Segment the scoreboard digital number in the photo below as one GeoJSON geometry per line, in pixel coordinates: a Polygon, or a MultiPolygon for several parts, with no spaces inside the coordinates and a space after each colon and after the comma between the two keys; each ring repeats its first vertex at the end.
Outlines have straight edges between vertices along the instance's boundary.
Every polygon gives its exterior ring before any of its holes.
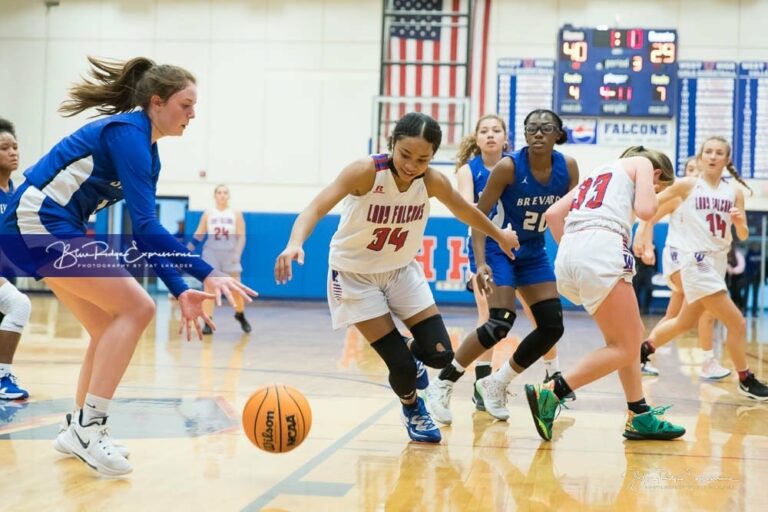
{"type": "Polygon", "coordinates": [[[566,25],[559,32],[558,45],[559,53],[556,65],[556,82],[555,107],[558,114],[582,116],[607,116],[672,117],[674,112],[678,41],[676,30],[652,29],[621,29],[575,28],[566,25]]]}

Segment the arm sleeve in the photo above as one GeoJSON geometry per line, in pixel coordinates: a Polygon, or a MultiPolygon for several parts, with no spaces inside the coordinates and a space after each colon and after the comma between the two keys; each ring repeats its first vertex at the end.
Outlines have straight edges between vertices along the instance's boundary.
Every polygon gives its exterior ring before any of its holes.
{"type": "Polygon", "coordinates": [[[213,271],[212,267],[196,256],[191,254],[182,244],[161,225],[156,216],[156,179],[153,174],[151,151],[148,144],[147,135],[134,126],[125,124],[114,124],[105,129],[103,135],[107,150],[120,180],[126,205],[133,224],[134,237],[139,248],[146,253],[158,253],[160,257],[149,254],[147,258],[157,274],[168,287],[172,294],[177,297],[188,288],[182,277],[180,268],[202,281],[213,271]]]}

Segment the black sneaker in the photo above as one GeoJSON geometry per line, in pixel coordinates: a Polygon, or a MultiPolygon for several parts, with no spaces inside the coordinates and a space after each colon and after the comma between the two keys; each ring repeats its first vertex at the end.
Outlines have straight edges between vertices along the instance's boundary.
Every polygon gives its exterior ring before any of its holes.
{"type": "Polygon", "coordinates": [[[210,326],[207,323],[203,325],[202,332],[203,335],[211,335],[214,333],[213,332],[210,326]]]}
{"type": "Polygon", "coordinates": [[[648,340],[642,342],[641,347],[641,356],[640,360],[641,364],[649,362],[649,358],[651,354],[655,353],[655,349],[648,340]]]}
{"type": "Polygon", "coordinates": [[[242,330],[246,333],[250,333],[252,329],[250,324],[245,317],[243,312],[238,312],[240,313],[235,313],[234,317],[240,324],[242,330]]]}
{"type": "MultiPolygon", "coordinates": [[[[549,375],[548,371],[545,371],[545,378],[543,382],[545,384],[552,380],[556,378],[561,377],[561,372],[559,371],[554,372],[552,375],[549,375]]],[[[572,401],[576,399],[575,393],[572,391],[562,398],[562,400],[572,401]]]]}
{"type": "Polygon", "coordinates": [[[751,399],[762,401],[768,401],[768,387],[762,382],[757,379],[751,372],[747,378],[739,382],[739,393],[751,399]]]}
{"type": "Polygon", "coordinates": [[[486,411],[483,398],[482,397],[478,392],[475,386],[473,386],[473,395],[472,400],[475,405],[476,409],[479,411],[486,411]]]}

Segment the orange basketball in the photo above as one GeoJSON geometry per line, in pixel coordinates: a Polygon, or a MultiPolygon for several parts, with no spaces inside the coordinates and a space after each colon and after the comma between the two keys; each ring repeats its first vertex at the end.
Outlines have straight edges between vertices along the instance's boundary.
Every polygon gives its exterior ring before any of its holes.
{"type": "Polygon", "coordinates": [[[307,436],[311,427],[312,419],[311,409],[307,400],[301,392],[291,386],[280,384],[271,384],[260,388],[249,398],[244,407],[242,419],[244,431],[251,442],[264,451],[278,453],[284,453],[292,450],[301,444],[307,436]]]}

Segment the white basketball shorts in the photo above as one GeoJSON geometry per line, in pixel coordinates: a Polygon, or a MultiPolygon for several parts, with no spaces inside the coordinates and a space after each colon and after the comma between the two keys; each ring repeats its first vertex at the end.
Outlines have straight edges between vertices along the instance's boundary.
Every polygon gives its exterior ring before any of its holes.
{"type": "Polygon", "coordinates": [[[384,315],[390,312],[403,321],[433,305],[435,301],[420,264],[412,260],[407,266],[387,272],[362,274],[329,269],[327,297],[332,317],[332,324],[334,329],[354,324],[384,315]]]}
{"type": "Polygon", "coordinates": [[[622,280],[631,283],[635,272],[635,263],[634,256],[628,248],[622,235],[606,229],[586,229],[576,232],[566,233],[561,240],[555,262],[555,270],[558,292],[575,304],[584,306],[588,313],[593,315],[618,281],[622,280]]]}
{"type": "Polygon", "coordinates": [[[681,276],[684,296],[687,302],[692,303],[702,298],[727,289],[725,278],[727,263],[727,252],[689,252],[681,253],[681,276]]]}

